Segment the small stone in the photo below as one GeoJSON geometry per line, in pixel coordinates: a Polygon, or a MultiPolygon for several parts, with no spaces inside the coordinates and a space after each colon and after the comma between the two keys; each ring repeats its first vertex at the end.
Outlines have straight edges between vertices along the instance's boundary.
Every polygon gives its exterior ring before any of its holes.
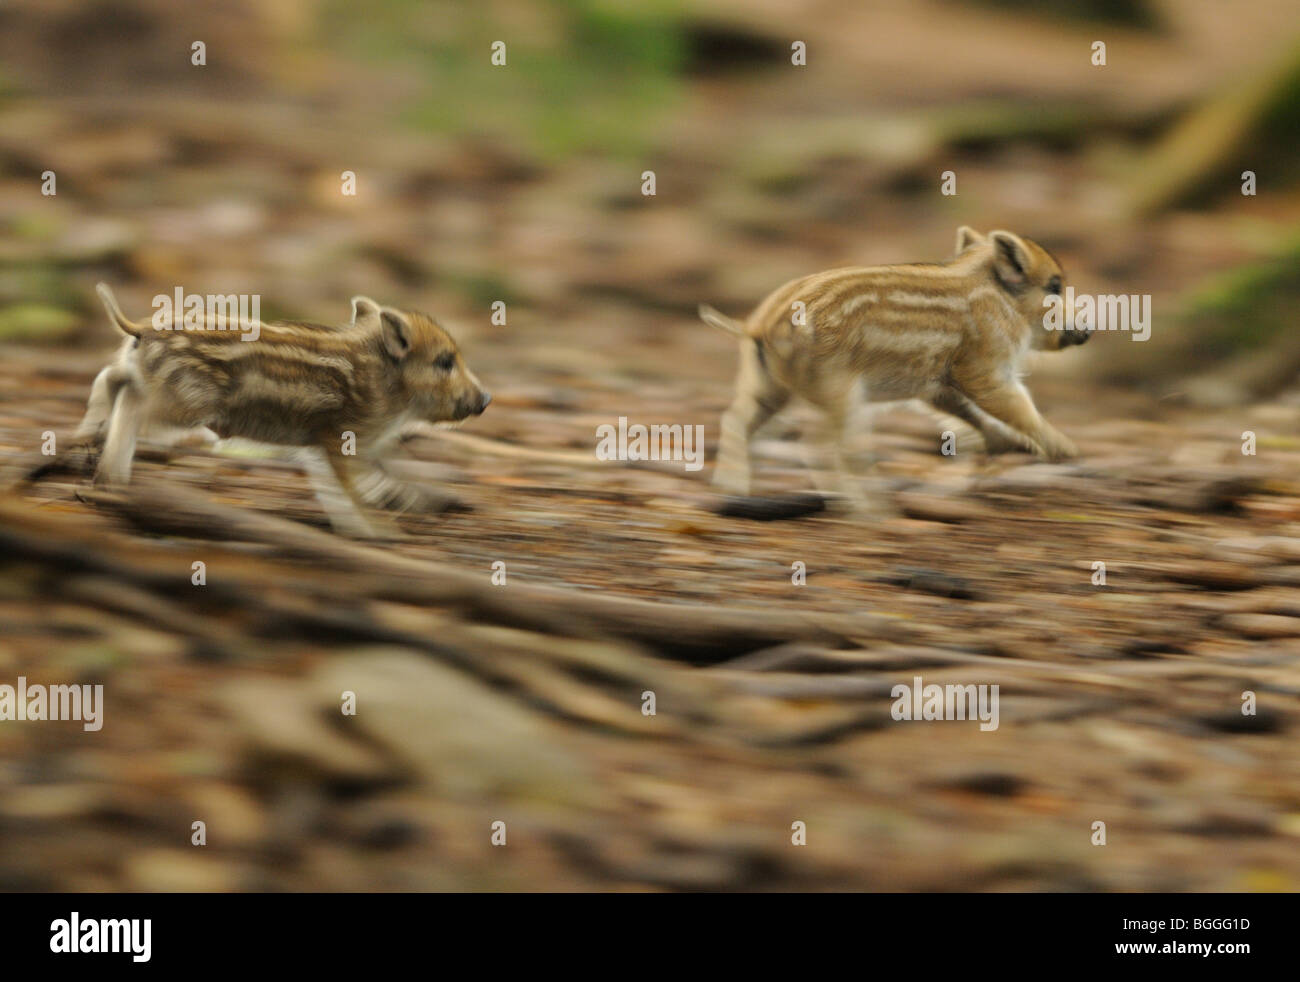
{"type": "Polygon", "coordinates": [[[1279,638],[1300,637],[1300,618],[1276,614],[1250,613],[1225,614],[1219,621],[1220,626],[1235,633],[1251,638],[1279,638]]]}

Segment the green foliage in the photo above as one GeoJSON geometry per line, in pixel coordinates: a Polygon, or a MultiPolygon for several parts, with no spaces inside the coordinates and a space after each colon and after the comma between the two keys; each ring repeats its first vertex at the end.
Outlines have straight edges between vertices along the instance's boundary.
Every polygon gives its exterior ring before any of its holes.
{"type": "Polygon", "coordinates": [[[1294,331],[1294,312],[1300,301],[1300,236],[1295,236],[1273,256],[1228,271],[1207,282],[1189,298],[1183,309],[1183,316],[1193,328],[1198,348],[1204,355],[1214,357],[1262,347],[1283,333],[1294,331]]]}
{"type": "MultiPolygon", "coordinates": [[[[37,260],[12,262],[0,266],[0,342],[55,342],[70,336],[84,320],[77,312],[84,306],[84,295],[62,266],[54,262],[37,260]]],[[[28,228],[17,233],[27,238],[28,228]]]]}
{"type": "Polygon", "coordinates": [[[518,299],[517,295],[505,278],[486,271],[479,272],[447,270],[442,272],[440,279],[443,283],[450,286],[476,306],[486,308],[498,300],[504,301],[508,306],[514,304],[518,299]]]}
{"type": "Polygon", "coordinates": [[[34,341],[51,342],[60,340],[74,331],[80,322],[78,315],[68,310],[39,303],[22,303],[0,308],[0,341],[34,341]]]}
{"type": "Polygon", "coordinates": [[[1278,58],[1264,64],[1233,85],[1215,91],[1190,112],[1134,164],[1131,182],[1131,206],[1136,214],[1153,213],[1173,206],[1202,200],[1211,192],[1239,193],[1242,170],[1258,168],[1274,189],[1292,183],[1300,172],[1300,160],[1294,134],[1300,122],[1300,44],[1293,44],[1278,58]]]}
{"type": "Polygon", "coordinates": [[[395,108],[408,124],[433,131],[499,138],[524,151],[553,159],[586,149],[628,156],[645,148],[679,92],[678,78],[688,50],[677,0],[623,3],[612,0],[555,0],[518,6],[517,16],[510,4],[484,6],[392,0],[360,5],[330,0],[322,23],[328,45],[370,62],[383,61],[419,74],[423,92],[395,108]],[[492,43],[506,43],[506,66],[491,64],[492,43]]]}

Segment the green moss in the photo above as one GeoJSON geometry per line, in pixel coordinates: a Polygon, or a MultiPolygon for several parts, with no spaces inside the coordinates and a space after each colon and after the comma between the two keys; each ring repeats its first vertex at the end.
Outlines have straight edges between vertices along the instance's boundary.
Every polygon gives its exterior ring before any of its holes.
{"type": "Polygon", "coordinates": [[[529,14],[547,28],[536,32],[493,18],[491,10],[444,4],[417,4],[407,0],[385,0],[362,7],[331,0],[324,16],[326,42],[348,54],[369,61],[384,60],[420,73],[425,93],[394,108],[399,119],[419,129],[499,138],[543,158],[558,158],[579,150],[597,150],[625,156],[644,150],[679,93],[678,76],[688,53],[678,2],[666,0],[630,4],[601,0],[549,0],[529,14]],[[491,64],[493,42],[506,43],[506,66],[491,64]]]}
{"type": "Polygon", "coordinates": [[[1130,207],[1134,214],[1152,213],[1180,204],[1202,203],[1210,195],[1226,193],[1240,195],[1243,171],[1254,170],[1261,185],[1275,189],[1286,186],[1300,177],[1300,157],[1294,135],[1300,124],[1300,43],[1283,50],[1281,56],[1256,67],[1248,76],[1216,92],[1188,113],[1144,154],[1134,162],[1129,180],[1130,207]]]}
{"type": "Polygon", "coordinates": [[[465,271],[445,271],[439,276],[442,280],[475,305],[488,309],[493,302],[500,300],[511,306],[518,300],[518,296],[505,279],[493,273],[465,271]]]}
{"type": "Polygon", "coordinates": [[[0,305],[23,302],[36,303],[59,307],[74,308],[85,302],[85,292],[75,284],[63,268],[50,262],[35,261],[15,264],[0,269],[0,305]]]}
{"type": "Polygon", "coordinates": [[[1300,234],[1292,238],[1272,256],[1232,269],[1209,280],[1187,298],[1180,315],[1193,329],[1198,345],[1207,356],[1227,355],[1241,350],[1259,348],[1283,332],[1294,331],[1294,312],[1300,300],[1300,234]]]}
{"type": "Polygon", "coordinates": [[[54,656],[52,660],[70,675],[78,676],[84,673],[108,672],[131,663],[132,659],[127,653],[116,645],[109,642],[94,642],[70,646],[54,656]]]}
{"type": "Polygon", "coordinates": [[[37,303],[21,303],[0,308],[0,341],[58,341],[72,333],[81,321],[81,317],[73,311],[37,303]]]}
{"type": "Polygon", "coordinates": [[[9,228],[14,236],[27,242],[43,243],[55,240],[64,232],[66,224],[62,219],[40,211],[28,211],[15,217],[9,228]]]}

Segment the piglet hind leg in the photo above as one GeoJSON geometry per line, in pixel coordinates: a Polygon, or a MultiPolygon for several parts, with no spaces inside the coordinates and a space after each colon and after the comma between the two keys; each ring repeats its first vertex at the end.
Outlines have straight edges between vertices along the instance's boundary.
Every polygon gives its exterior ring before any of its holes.
{"type": "MultiPolygon", "coordinates": [[[[877,482],[874,457],[865,474],[854,473],[847,450],[849,424],[858,405],[856,384],[848,379],[833,387],[814,393],[809,400],[823,413],[817,436],[818,451],[829,469],[818,468],[815,453],[810,466],[813,479],[818,491],[828,498],[828,504],[833,510],[849,515],[869,518],[889,515],[886,497],[878,488],[869,493],[864,487],[863,480],[877,482]]],[[[863,429],[870,429],[869,415],[861,414],[863,429]]]]}
{"type": "Polygon", "coordinates": [[[859,485],[847,467],[844,449],[847,414],[845,406],[840,401],[830,405],[820,404],[822,416],[812,445],[807,456],[811,478],[819,493],[826,497],[830,506],[839,511],[857,512],[865,509],[866,501],[859,485]]]}
{"type": "Polygon", "coordinates": [[[85,414],[74,434],[74,439],[87,442],[97,441],[103,434],[104,429],[113,410],[117,395],[125,382],[117,365],[110,365],[102,370],[96,377],[93,383],[85,414]]]}
{"type": "Polygon", "coordinates": [[[94,481],[98,487],[123,488],[129,483],[139,433],[145,417],[144,397],[136,386],[130,383],[121,385],[118,390],[108,422],[106,438],[94,481]]]}
{"type": "Polygon", "coordinates": [[[745,496],[750,493],[751,471],[751,441],[754,434],[789,402],[790,392],[771,377],[762,362],[755,342],[748,341],[741,345],[741,363],[734,400],[722,418],[719,451],[713,479],[715,485],[728,493],[745,496]]]}

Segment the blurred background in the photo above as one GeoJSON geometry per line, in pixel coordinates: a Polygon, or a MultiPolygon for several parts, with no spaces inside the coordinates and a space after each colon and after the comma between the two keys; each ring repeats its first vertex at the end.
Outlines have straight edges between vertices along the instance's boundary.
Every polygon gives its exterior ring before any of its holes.
{"type": "MultiPolygon", "coordinates": [[[[494,395],[492,410],[457,433],[412,439],[406,476],[457,492],[462,510],[403,518],[412,540],[377,551],[332,540],[299,472],[275,460],[196,454],[142,461],[138,504],[85,500],[73,474],[0,499],[0,682],[94,680],[106,685],[105,727],[0,722],[0,885],[9,890],[946,889],[1295,890],[1300,883],[1300,770],[1293,743],[1300,689],[1300,331],[1300,5],[1293,0],[919,0],[905,4],[840,0],[227,2],[15,0],[0,7],[0,447],[9,464],[80,419],[91,380],[118,342],[92,290],[106,279],[131,317],[170,291],[260,294],[263,316],[343,322],[353,293],[437,314],[494,395]],[[960,224],[1016,230],[1054,250],[1076,291],[1152,295],[1152,340],[1113,334],[1038,364],[1029,384],[1047,417],[1082,447],[1080,463],[1048,468],[1018,456],[985,466],[961,425],[904,409],[879,413],[860,441],[897,513],[865,527],[827,516],[763,524],[713,514],[701,475],[597,464],[594,428],[618,419],[705,425],[711,456],[735,370],[734,342],[695,319],[701,301],[740,316],[786,279],[833,266],[947,259],[960,224]],[[889,722],[890,687],[921,673],[928,681],[1001,682],[1000,730],[889,722]],[[973,452],[939,456],[938,432],[950,426],[973,452]],[[1259,716],[1240,715],[1242,690],[1261,691],[1259,716]],[[211,567],[206,588],[189,582],[195,558],[211,567]],[[808,822],[808,846],[790,845],[791,822],[808,822]],[[338,714],[343,690],[358,694],[357,717],[338,714]],[[192,821],[208,822],[208,846],[190,845],[192,821]],[[1096,820],[1112,828],[1109,846],[1090,842],[1096,820]],[[508,825],[507,847],[490,844],[492,821],[508,825]],[[1107,588],[1091,584],[1094,561],[1108,562],[1107,588]]],[[[797,439],[810,419],[796,408],[759,443],[759,481],[772,490],[808,484],[797,439]]]]}

